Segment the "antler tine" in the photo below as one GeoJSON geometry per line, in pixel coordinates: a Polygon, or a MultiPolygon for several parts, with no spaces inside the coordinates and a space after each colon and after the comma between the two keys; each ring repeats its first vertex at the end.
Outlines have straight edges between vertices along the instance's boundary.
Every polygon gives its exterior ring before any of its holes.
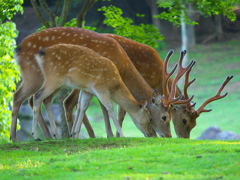
{"type": "Polygon", "coordinates": [[[192,100],[194,98],[194,94],[192,97],[186,100],[180,100],[172,104],[172,105],[181,104],[189,104],[192,100]]]}
{"type": "Polygon", "coordinates": [[[216,95],[211,98],[207,99],[199,108],[197,111],[196,110],[198,116],[203,112],[208,112],[212,110],[205,110],[204,107],[211,102],[216,100],[224,98],[226,96],[227,96],[228,93],[225,93],[225,94],[221,96],[220,94],[224,88],[227,83],[234,77],[232,76],[228,76],[223,83],[219,89],[216,95]]]}
{"type": "Polygon", "coordinates": [[[168,85],[168,81],[171,75],[173,74],[177,67],[177,63],[169,74],[167,71],[167,68],[168,62],[170,58],[173,53],[173,50],[170,50],[167,55],[164,62],[163,67],[163,81],[162,83],[164,96],[164,100],[163,105],[166,107],[168,107],[170,103],[168,102],[170,101],[168,88],[167,83],[168,85]]]}
{"type": "Polygon", "coordinates": [[[187,51],[185,50],[186,51],[181,51],[180,58],[178,64],[179,65],[178,68],[178,72],[176,76],[173,81],[171,89],[171,98],[174,98],[175,97],[176,87],[178,81],[182,76],[189,68],[190,67],[191,67],[193,63],[195,64],[193,60],[191,60],[191,61],[186,68],[183,68],[182,65],[182,61],[187,51]]]}
{"type": "MultiPolygon", "coordinates": [[[[189,83],[188,79],[189,81],[189,75],[191,71],[193,66],[195,65],[196,61],[194,61],[191,67],[187,70],[185,78],[184,91],[184,93],[185,99],[189,99],[188,93],[187,92],[187,88],[197,79],[195,78],[191,81],[189,83]]],[[[187,111],[191,111],[191,107],[192,107],[195,106],[196,103],[195,103],[191,106],[190,104],[190,100],[188,104],[187,102],[187,109],[186,107],[187,111]]]]}
{"type": "MultiPolygon", "coordinates": [[[[190,82],[188,82],[189,76],[189,74],[193,66],[196,62],[197,61],[192,61],[192,63],[187,71],[185,79],[184,91],[184,95],[188,93],[187,92],[187,88],[197,79],[195,78],[190,82]]],[[[189,109],[191,109],[190,107],[190,103],[194,97],[194,95],[190,98],[189,99],[188,94],[187,97],[185,95],[185,99],[187,100],[180,100],[176,102],[173,104],[171,105],[182,104],[187,104],[187,111],[189,106],[189,109]]]]}
{"type": "Polygon", "coordinates": [[[184,52],[184,56],[187,52],[187,50],[183,50],[184,52]]]}

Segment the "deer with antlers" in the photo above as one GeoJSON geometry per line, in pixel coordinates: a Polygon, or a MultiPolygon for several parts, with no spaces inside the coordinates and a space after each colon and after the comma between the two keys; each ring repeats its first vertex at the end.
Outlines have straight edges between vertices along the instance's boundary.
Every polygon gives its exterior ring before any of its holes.
{"type": "MultiPolygon", "coordinates": [[[[167,86],[162,86],[164,77],[164,71],[163,73],[164,67],[163,62],[155,50],[149,46],[137,42],[121,36],[110,34],[103,34],[106,36],[113,38],[118,42],[128,55],[132,62],[139,72],[153,89],[157,89],[161,93],[168,92],[163,88],[167,86]]],[[[200,115],[201,112],[210,112],[205,110],[201,111],[207,104],[211,102],[225,97],[227,93],[223,96],[219,96],[221,92],[225,86],[234,76],[228,76],[224,82],[219,90],[217,95],[205,101],[196,112],[194,109],[196,103],[192,102],[192,101],[186,104],[177,104],[171,109],[171,113],[175,131],[178,137],[186,138],[190,138],[190,133],[192,129],[196,126],[196,120],[200,115]]],[[[188,70],[186,76],[184,88],[184,96],[182,96],[182,99],[190,99],[187,93],[187,89],[195,80],[195,79],[188,83],[189,74],[194,64],[188,70]]],[[[173,80],[170,76],[168,83],[168,90],[175,86],[175,90],[171,91],[171,96],[173,97],[177,96],[178,98],[181,94],[181,92],[176,86],[176,81],[172,87],[173,80]]],[[[118,119],[121,126],[125,116],[125,112],[120,108],[120,114],[118,119]]],[[[178,67],[182,69],[180,62],[178,67]]],[[[72,112],[67,112],[65,113],[69,114],[72,112]]],[[[66,97],[66,103],[68,100],[66,97]]]]}
{"type": "MultiPolygon", "coordinates": [[[[163,81],[162,70],[163,72],[163,62],[155,50],[149,46],[121,36],[110,34],[104,34],[104,35],[115,39],[121,46],[127,54],[133,63],[136,68],[143,77],[152,88],[159,90],[160,93],[164,93],[164,89],[162,85],[163,81]]],[[[191,130],[195,127],[196,123],[196,119],[200,116],[201,112],[209,112],[202,109],[210,102],[226,97],[227,93],[223,96],[219,96],[225,85],[234,77],[229,75],[223,83],[216,96],[213,97],[205,101],[196,112],[194,109],[196,103],[192,102],[192,101],[186,104],[176,104],[172,110],[172,118],[174,126],[175,131],[178,137],[186,138],[190,138],[190,134],[191,130]]],[[[182,99],[188,99],[187,89],[194,80],[189,83],[188,78],[191,69],[191,67],[186,75],[184,90],[184,96],[182,96],[182,99]]],[[[171,89],[171,87],[175,87],[177,86],[172,86],[173,80],[171,77],[168,82],[168,88],[171,89]]],[[[175,92],[175,96],[177,97],[182,93],[178,88],[171,92],[175,92]]],[[[124,116],[118,120],[123,121],[124,116]]]]}
{"type": "MultiPolygon", "coordinates": [[[[175,105],[180,104],[186,103],[191,101],[192,100],[194,96],[193,96],[187,100],[180,100],[182,97],[182,95],[179,95],[179,97],[175,98],[175,91],[177,82],[183,75],[188,69],[192,68],[192,67],[195,63],[195,61],[191,61],[187,67],[185,68],[182,67],[182,61],[186,53],[186,51],[182,51],[180,55],[180,58],[178,64],[177,63],[169,74],[167,71],[167,66],[170,58],[173,53],[173,50],[170,50],[164,62],[163,67],[163,87],[164,97],[162,97],[158,99],[156,99],[162,107],[164,107],[166,111],[171,112],[172,109],[175,105]],[[173,81],[171,89],[171,94],[170,96],[168,88],[167,86],[169,79],[176,69],[178,65],[178,68],[179,66],[177,74],[173,81]]],[[[78,95],[78,91],[76,90],[75,90],[71,93],[76,95],[71,97],[73,97],[75,96],[75,103],[76,101],[76,96],[78,95]]],[[[118,116],[122,112],[126,112],[119,106],[120,111],[118,111],[118,116]]],[[[77,118],[80,113],[81,108],[78,108],[77,111],[77,118]]],[[[73,106],[74,99],[71,99],[72,104],[73,106]]],[[[122,121],[118,121],[120,122],[120,126],[122,127],[122,121]]],[[[117,132],[117,136],[120,136],[119,132],[118,134],[117,132]]],[[[75,120],[74,124],[78,123],[75,120]]],[[[105,119],[105,121],[110,121],[107,119],[105,119]]],[[[106,124],[111,124],[108,122],[106,122],[106,124]]],[[[81,97],[81,93],[80,91],[80,95],[81,97]]],[[[81,105],[77,106],[80,107],[81,105]]],[[[66,99],[70,100],[67,98],[66,98],[66,99]]],[[[109,126],[110,128],[112,127],[110,126],[109,126]]]]}
{"type": "MultiPolygon", "coordinates": [[[[151,124],[154,130],[161,136],[171,137],[170,125],[169,123],[171,118],[166,108],[159,103],[159,99],[161,99],[161,94],[151,88],[142,77],[136,69],[121,46],[113,39],[89,30],[85,30],[80,28],[64,27],[57,28],[53,28],[40,31],[25,38],[15,51],[15,58],[20,68],[23,81],[18,90],[14,93],[13,98],[12,120],[11,125],[10,137],[13,141],[17,141],[16,132],[16,125],[19,108],[24,100],[38,91],[43,84],[44,80],[41,70],[34,58],[34,54],[38,52],[39,50],[53,45],[62,43],[86,46],[102,56],[111,60],[116,66],[123,81],[135,99],[140,102],[142,97],[146,98],[148,103],[147,106],[152,116],[152,120],[151,124]]],[[[41,112],[37,117],[45,137],[51,137],[47,127],[42,117],[41,112]]],[[[48,116],[52,116],[51,107],[48,107],[49,101],[51,102],[55,94],[54,94],[42,101],[45,106],[48,116]]],[[[59,138],[55,123],[52,120],[51,128],[56,138],[59,138]]],[[[31,97],[29,101],[31,107],[33,107],[33,100],[31,97]]],[[[68,123],[70,129],[72,129],[73,122],[68,123]]],[[[86,122],[84,118],[82,122],[86,122]]],[[[188,100],[184,103],[190,102],[188,100]]]]}
{"type": "MultiPolygon", "coordinates": [[[[178,137],[190,138],[190,133],[192,129],[196,126],[196,120],[200,115],[203,112],[209,112],[212,110],[206,110],[204,109],[206,105],[213,101],[221,99],[225,97],[229,93],[225,93],[225,94],[221,96],[220,94],[224,88],[227,83],[234,77],[232,76],[228,76],[223,83],[215,96],[212,97],[203,102],[203,104],[196,111],[194,107],[196,103],[190,102],[185,105],[177,106],[174,107],[172,111],[173,121],[175,131],[178,137]]],[[[192,68],[193,67],[190,67],[186,74],[185,82],[184,87],[184,98],[189,99],[188,93],[187,92],[187,88],[197,79],[195,78],[190,82],[188,81],[189,77],[189,74],[192,68]]]]}

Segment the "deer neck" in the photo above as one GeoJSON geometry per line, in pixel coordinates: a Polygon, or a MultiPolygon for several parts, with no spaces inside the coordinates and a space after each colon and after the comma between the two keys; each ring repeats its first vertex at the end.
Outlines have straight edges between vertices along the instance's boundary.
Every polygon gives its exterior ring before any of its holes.
{"type": "Polygon", "coordinates": [[[140,73],[139,73],[131,62],[131,60],[127,65],[125,69],[125,73],[123,77],[122,75],[122,78],[125,84],[135,99],[136,99],[139,103],[142,98],[146,98],[148,102],[151,102],[152,95],[154,91],[142,77],[140,73]]]}
{"type": "Polygon", "coordinates": [[[115,91],[111,94],[111,98],[122,108],[126,111],[128,112],[131,117],[135,117],[134,115],[138,112],[139,108],[139,103],[132,95],[129,90],[124,84],[123,82],[122,82],[117,90],[115,91]]]}

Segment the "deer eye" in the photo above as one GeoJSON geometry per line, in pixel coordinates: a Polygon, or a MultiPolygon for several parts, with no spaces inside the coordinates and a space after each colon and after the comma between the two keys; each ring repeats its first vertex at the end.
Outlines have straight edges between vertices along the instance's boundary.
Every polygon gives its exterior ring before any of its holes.
{"type": "Polygon", "coordinates": [[[182,119],[183,124],[186,125],[187,122],[186,119],[182,119]]]}
{"type": "Polygon", "coordinates": [[[167,118],[166,116],[162,116],[162,118],[165,122],[167,118]]]}

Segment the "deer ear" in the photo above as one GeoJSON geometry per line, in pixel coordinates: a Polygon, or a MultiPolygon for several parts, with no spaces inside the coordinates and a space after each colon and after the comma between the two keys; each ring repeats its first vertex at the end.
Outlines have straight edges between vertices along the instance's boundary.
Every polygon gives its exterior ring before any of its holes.
{"type": "Polygon", "coordinates": [[[152,103],[155,104],[160,104],[161,96],[160,92],[157,90],[155,90],[152,96],[152,103]]]}
{"type": "Polygon", "coordinates": [[[146,99],[144,98],[142,98],[140,102],[140,106],[139,104],[140,108],[141,109],[145,109],[147,107],[147,103],[148,104],[146,99]]]}

